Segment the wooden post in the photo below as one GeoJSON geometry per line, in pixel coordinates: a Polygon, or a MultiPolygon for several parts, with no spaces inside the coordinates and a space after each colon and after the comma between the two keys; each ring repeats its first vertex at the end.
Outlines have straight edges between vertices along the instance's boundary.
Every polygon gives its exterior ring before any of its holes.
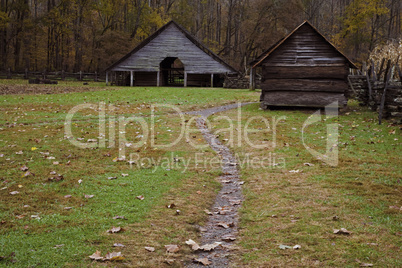
{"type": "Polygon", "coordinates": [[[369,74],[370,73],[366,72],[366,77],[368,85],[369,103],[372,99],[372,90],[370,81],[369,74]]]}
{"type": "Polygon", "coordinates": [[[402,84],[402,74],[401,70],[399,66],[399,64],[396,65],[396,66],[399,76],[400,81],[402,84]]]}
{"type": "Polygon", "coordinates": [[[134,80],[134,75],[133,71],[130,71],[130,87],[133,87],[134,83],[133,84],[134,80]]]}
{"type": "Polygon", "coordinates": [[[348,75],[347,79],[351,88],[355,95],[356,97],[357,95],[357,93],[354,88],[349,76],[348,75]]]}
{"type": "Polygon", "coordinates": [[[375,68],[375,64],[373,60],[371,60],[372,67],[371,69],[372,75],[372,79],[374,83],[377,79],[376,76],[375,68]]]}
{"type": "Polygon", "coordinates": [[[184,71],[184,87],[187,87],[187,73],[188,72],[184,71]]]}
{"type": "Polygon", "coordinates": [[[252,67],[250,70],[250,90],[255,90],[255,71],[252,67]]]}
{"type": "Polygon", "coordinates": [[[385,76],[385,85],[383,93],[381,99],[380,107],[379,112],[379,125],[381,125],[382,121],[382,117],[383,111],[385,104],[386,92],[387,90],[390,77],[390,71],[387,76],[386,78],[385,76]]]}
{"type": "Polygon", "coordinates": [[[106,72],[106,86],[110,85],[109,84],[109,80],[108,82],[109,78],[108,80],[109,72],[106,72]]]}
{"type": "Polygon", "coordinates": [[[82,81],[83,80],[82,75],[82,71],[79,71],[79,81],[82,81]]]}
{"type": "Polygon", "coordinates": [[[390,71],[391,67],[391,60],[388,60],[387,65],[385,71],[384,78],[384,82],[387,82],[388,78],[388,74],[389,74],[391,70],[390,71]]]}
{"type": "Polygon", "coordinates": [[[158,70],[157,73],[157,87],[161,86],[160,85],[160,70],[158,70]]]}
{"type": "Polygon", "coordinates": [[[213,82],[214,78],[214,74],[211,74],[211,88],[213,88],[214,87],[213,82]]]}

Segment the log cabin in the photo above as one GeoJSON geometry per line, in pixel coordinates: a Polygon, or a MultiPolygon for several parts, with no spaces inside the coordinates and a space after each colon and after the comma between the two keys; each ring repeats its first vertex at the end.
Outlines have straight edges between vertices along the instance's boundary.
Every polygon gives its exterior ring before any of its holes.
{"type": "Polygon", "coordinates": [[[208,86],[212,87],[217,86],[223,86],[224,75],[233,74],[237,71],[205,46],[175,21],[170,21],[159,29],[136,47],[129,53],[106,69],[106,83],[109,84],[110,80],[114,84],[133,86],[208,86]]]}
{"type": "Polygon", "coordinates": [[[312,25],[307,20],[302,23],[284,38],[280,40],[251,63],[250,87],[253,87],[253,78],[256,72],[256,68],[262,68],[261,94],[260,98],[261,106],[264,110],[274,106],[289,107],[323,107],[338,100],[338,106],[346,105],[347,101],[346,95],[348,88],[347,78],[349,74],[349,68],[356,68],[356,66],[341,52],[333,45],[312,25]]]}

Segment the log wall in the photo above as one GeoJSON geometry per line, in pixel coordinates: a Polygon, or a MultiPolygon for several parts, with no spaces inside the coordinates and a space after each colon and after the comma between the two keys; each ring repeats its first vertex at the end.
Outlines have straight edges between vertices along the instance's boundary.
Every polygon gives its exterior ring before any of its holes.
{"type": "Polygon", "coordinates": [[[341,105],[346,105],[347,79],[349,68],[347,59],[330,44],[318,33],[314,29],[308,25],[303,25],[289,37],[278,47],[261,63],[262,69],[262,79],[261,84],[262,92],[261,97],[262,107],[266,108],[270,106],[297,106],[322,107],[336,101],[341,105]]]}

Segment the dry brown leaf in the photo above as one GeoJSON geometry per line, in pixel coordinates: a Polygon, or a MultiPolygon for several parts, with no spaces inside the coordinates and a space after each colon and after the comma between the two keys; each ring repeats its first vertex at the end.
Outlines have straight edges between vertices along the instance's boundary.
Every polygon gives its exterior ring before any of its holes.
{"type": "Polygon", "coordinates": [[[93,195],[85,195],[85,198],[88,199],[93,198],[95,196],[93,195]]]}
{"type": "Polygon", "coordinates": [[[177,206],[173,203],[172,203],[168,205],[167,204],[167,208],[173,208],[177,206]]]}
{"type": "Polygon", "coordinates": [[[53,181],[57,182],[63,180],[64,180],[64,179],[63,175],[59,175],[52,177],[48,178],[48,181],[53,181]]]}
{"type": "Polygon", "coordinates": [[[155,250],[155,248],[153,247],[145,247],[146,250],[150,252],[154,252],[155,250]]]}
{"type": "Polygon", "coordinates": [[[210,251],[214,249],[223,243],[221,242],[215,242],[212,244],[206,244],[201,246],[200,249],[204,251],[210,251]]]}
{"type": "Polygon", "coordinates": [[[96,251],[96,252],[89,256],[90,259],[97,260],[102,260],[105,258],[101,256],[101,252],[97,250],[96,251]]]}
{"type": "Polygon", "coordinates": [[[207,209],[205,209],[204,212],[209,215],[213,215],[213,213],[207,209]]]}
{"type": "Polygon", "coordinates": [[[24,171],[28,171],[29,168],[25,165],[19,168],[21,169],[19,170],[24,171]]]}
{"type": "Polygon", "coordinates": [[[233,222],[230,223],[220,222],[216,225],[222,227],[226,229],[227,229],[234,226],[233,222]]]}
{"type": "Polygon", "coordinates": [[[175,261],[175,259],[165,259],[165,263],[170,264],[168,265],[172,265],[175,261]]]}
{"type": "Polygon", "coordinates": [[[176,245],[165,245],[165,247],[166,251],[170,253],[174,253],[179,251],[179,247],[176,245]]]}
{"type": "Polygon", "coordinates": [[[20,193],[17,191],[13,191],[9,193],[12,195],[15,195],[20,193]]]}
{"type": "Polygon", "coordinates": [[[300,245],[297,245],[293,246],[293,249],[297,250],[302,248],[301,247],[300,245]]]}
{"type": "Polygon", "coordinates": [[[106,232],[111,233],[117,233],[122,231],[124,230],[120,227],[115,227],[113,225],[111,229],[106,232]]]}
{"type": "Polygon", "coordinates": [[[126,246],[120,243],[115,243],[114,242],[113,247],[124,247],[126,246]]]}
{"type": "Polygon", "coordinates": [[[135,197],[140,200],[144,200],[144,196],[142,195],[138,196],[135,197]]]}
{"type": "Polygon", "coordinates": [[[340,228],[342,229],[334,229],[333,233],[335,234],[346,235],[350,235],[351,233],[351,232],[344,228],[340,228]]]}
{"type": "Polygon", "coordinates": [[[203,193],[200,191],[195,192],[199,195],[201,195],[203,193]]]}
{"type": "Polygon", "coordinates": [[[222,236],[222,240],[225,241],[229,242],[232,241],[236,240],[236,237],[233,235],[227,234],[229,235],[226,235],[222,236]]]}
{"type": "Polygon", "coordinates": [[[64,207],[64,210],[69,210],[73,208],[74,207],[64,207]]]}
{"type": "Polygon", "coordinates": [[[194,251],[198,250],[200,247],[196,242],[191,239],[190,239],[184,243],[186,243],[186,244],[191,246],[194,251]]]}
{"type": "Polygon", "coordinates": [[[125,259],[121,253],[122,252],[110,252],[112,253],[107,253],[105,256],[105,260],[116,261],[121,261],[125,259]]]}
{"type": "Polygon", "coordinates": [[[213,263],[207,259],[209,258],[204,257],[206,258],[202,258],[194,259],[195,264],[196,263],[200,263],[204,265],[205,266],[207,266],[213,263]]]}

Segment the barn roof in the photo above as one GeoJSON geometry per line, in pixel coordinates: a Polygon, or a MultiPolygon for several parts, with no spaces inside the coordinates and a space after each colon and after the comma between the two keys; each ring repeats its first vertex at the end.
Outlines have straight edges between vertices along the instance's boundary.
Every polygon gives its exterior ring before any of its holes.
{"type": "Polygon", "coordinates": [[[258,66],[266,59],[279,47],[290,37],[302,27],[302,26],[307,25],[310,27],[321,37],[331,46],[342,56],[345,58],[350,67],[350,68],[354,68],[357,69],[356,65],[344,54],[339,50],[323,35],[308,21],[306,19],[303,23],[298,26],[290,33],[285,37],[280,40],[263,53],[256,59],[249,64],[254,68],[258,66]]]}
{"type": "MultiPolygon", "coordinates": [[[[120,65],[129,60],[137,53],[148,45],[159,36],[173,26],[177,29],[194,45],[205,54],[209,56],[210,60],[217,62],[218,64],[215,64],[215,68],[211,68],[211,73],[219,71],[222,73],[236,73],[237,71],[231,66],[204,45],[179,24],[172,20],[160,28],[137,46],[130,52],[119,60],[107,68],[106,71],[112,71],[118,69],[120,65]],[[219,64],[221,67],[219,69],[219,64]]],[[[164,57],[177,57],[183,60],[180,56],[181,52],[176,50],[173,52],[171,52],[167,49],[169,53],[164,57]]],[[[188,46],[188,44],[177,44],[175,45],[183,46],[183,51],[186,45],[188,46]]],[[[197,64],[197,59],[192,63],[197,64]]],[[[133,65],[133,71],[135,68],[133,65]]],[[[162,46],[166,44],[161,44],[162,46]]],[[[129,68],[126,69],[129,70],[129,68]]]]}

